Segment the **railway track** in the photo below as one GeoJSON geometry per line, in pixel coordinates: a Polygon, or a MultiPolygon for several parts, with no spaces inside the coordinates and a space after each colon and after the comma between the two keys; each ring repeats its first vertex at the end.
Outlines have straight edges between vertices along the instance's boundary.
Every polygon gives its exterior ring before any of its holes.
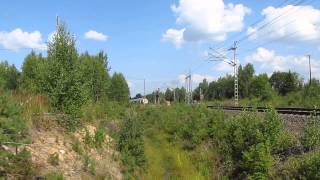
{"type": "MultiPolygon", "coordinates": [[[[310,115],[320,116],[320,109],[310,108],[275,108],[276,111],[280,114],[286,114],[299,115],[303,115],[307,116],[310,115]]],[[[258,107],[244,106],[246,107],[238,106],[217,106],[209,105],[206,107],[214,109],[220,109],[234,111],[250,111],[265,112],[269,110],[271,108],[263,107],[258,107]]]]}

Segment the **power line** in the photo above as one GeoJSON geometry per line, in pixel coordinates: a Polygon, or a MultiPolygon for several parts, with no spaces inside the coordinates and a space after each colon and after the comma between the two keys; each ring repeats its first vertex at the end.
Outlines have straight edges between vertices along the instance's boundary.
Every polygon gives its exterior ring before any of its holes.
{"type": "MultiPolygon", "coordinates": [[[[260,17],[260,18],[249,25],[247,26],[249,27],[256,26],[258,24],[263,22],[264,18],[265,17],[260,17]]],[[[217,45],[219,47],[215,48],[219,50],[222,48],[226,45],[227,45],[227,41],[224,41],[217,45]]],[[[284,5],[289,1],[292,1],[290,0],[284,0],[284,1],[276,6],[276,8],[279,8],[284,5]]],[[[237,39],[242,33],[238,34],[236,34],[230,39],[237,39]]],[[[294,0],[296,1],[298,0],[294,0]]]]}
{"type": "MultiPolygon", "coordinates": [[[[284,15],[288,15],[289,12],[295,8],[295,7],[300,5],[307,1],[311,1],[309,0],[300,0],[300,1],[296,3],[296,4],[292,6],[283,13],[277,16],[270,21],[263,25],[259,27],[254,31],[241,38],[238,40],[239,44],[244,41],[248,39],[255,34],[265,28],[274,24],[280,20],[280,18],[286,16],[284,15]]],[[[298,8],[294,9],[294,12],[300,9],[302,6],[300,7],[296,7],[298,8]]],[[[315,1],[316,0],[312,0],[311,3],[315,1]]]]}

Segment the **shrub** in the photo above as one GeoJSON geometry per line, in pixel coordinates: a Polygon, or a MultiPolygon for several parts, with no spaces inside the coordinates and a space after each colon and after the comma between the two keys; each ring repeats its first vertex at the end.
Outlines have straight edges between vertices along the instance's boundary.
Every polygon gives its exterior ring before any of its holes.
{"type": "Polygon", "coordinates": [[[312,117],[308,122],[307,126],[305,129],[302,141],[303,145],[308,149],[312,149],[320,145],[320,119],[316,117],[312,117]]]}
{"type": "Polygon", "coordinates": [[[44,176],[44,179],[46,180],[64,180],[65,179],[62,173],[60,172],[51,172],[47,174],[44,176]]]}
{"type": "Polygon", "coordinates": [[[144,166],[145,162],[144,144],[143,135],[143,129],[140,121],[136,118],[129,118],[124,121],[124,122],[121,130],[119,135],[118,146],[120,153],[121,153],[122,161],[128,168],[128,172],[132,172],[139,168],[144,166]]]}
{"type": "Polygon", "coordinates": [[[105,139],[105,134],[104,129],[100,128],[98,128],[95,133],[94,139],[95,145],[97,148],[101,148],[103,143],[104,143],[105,139]]]}
{"type": "Polygon", "coordinates": [[[83,151],[82,147],[81,146],[81,142],[77,139],[73,141],[75,142],[73,143],[72,144],[72,149],[80,155],[82,155],[83,151]]]}
{"type": "Polygon", "coordinates": [[[251,146],[248,151],[244,151],[243,154],[243,159],[240,163],[240,167],[246,170],[243,172],[246,173],[249,180],[250,179],[267,179],[270,173],[270,170],[272,166],[273,162],[273,158],[271,154],[270,146],[268,143],[264,144],[265,143],[259,143],[259,144],[251,146]]]}
{"type": "Polygon", "coordinates": [[[36,166],[32,161],[31,157],[31,153],[25,149],[21,151],[16,155],[9,152],[4,151],[0,151],[0,167],[4,168],[2,169],[1,169],[4,173],[15,177],[14,179],[32,179],[33,177],[36,173],[36,166]]]}
{"type": "Polygon", "coordinates": [[[279,138],[283,132],[282,122],[278,116],[274,111],[270,111],[263,117],[259,116],[258,114],[245,112],[233,119],[231,119],[229,123],[225,124],[220,122],[218,125],[226,128],[227,132],[220,130],[224,135],[220,136],[218,141],[222,141],[223,148],[220,150],[221,154],[224,158],[226,165],[231,162],[233,165],[233,172],[236,177],[239,173],[249,178],[268,178],[273,162],[272,152],[276,151],[279,138]]]}
{"type": "Polygon", "coordinates": [[[89,129],[85,129],[85,133],[84,142],[88,147],[94,147],[94,138],[91,136],[89,131],[87,130],[89,129]]]}
{"type": "Polygon", "coordinates": [[[84,161],[83,166],[84,164],[84,170],[92,174],[93,175],[97,174],[96,173],[96,164],[95,160],[91,159],[87,154],[84,156],[84,161]]]}
{"type": "Polygon", "coordinates": [[[54,166],[58,166],[59,164],[59,154],[58,153],[54,153],[49,155],[47,160],[48,162],[49,163],[54,166]]]}
{"type": "Polygon", "coordinates": [[[279,176],[286,179],[320,179],[320,152],[314,152],[316,153],[311,153],[303,155],[297,158],[292,158],[294,157],[289,158],[284,164],[283,168],[282,168],[280,173],[279,176]]]}

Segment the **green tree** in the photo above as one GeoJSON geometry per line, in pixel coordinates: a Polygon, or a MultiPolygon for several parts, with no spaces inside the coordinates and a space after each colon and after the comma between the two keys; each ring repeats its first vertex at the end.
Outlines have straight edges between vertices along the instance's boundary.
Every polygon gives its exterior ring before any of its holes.
{"type": "Polygon", "coordinates": [[[239,67],[238,73],[239,71],[239,93],[240,97],[244,98],[249,96],[249,89],[250,83],[254,75],[254,68],[252,64],[249,63],[242,68],[241,64],[239,67]]]}
{"type": "Polygon", "coordinates": [[[277,90],[280,95],[285,95],[289,93],[297,90],[301,84],[302,84],[298,74],[297,73],[293,73],[290,71],[288,72],[274,72],[270,78],[269,80],[273,88],[277,90]]]}
{"type": "Polygon", "coordinates": [[[270,85],[268,80],[268,76],[265,74],[261,74],[253,78],[251,82],[249,88],[250,92],[250,96],[251,95],[255,97],[259,97],[262,99],[270,99],[272,95],[272,89],[270,85]]]}
{"type": "Polygon", "coordinates": [[[110,100],[114,101],[123,102],[127,102],[129,99],[129,88],[127,82],[124,77],[121,73],[114,73],[111,79],[111,81],[109,93],[110,100]]]}
{"type": "Polygon", "coordinates": [[[194,90],[194,97],[196,100],[200,100],[200,88],[201,90],[201,95],[203,95],[203,98],[206,100],[208,100],[209,96],[208,92],[209,88],[209,84],[207,80],[206,79],[202,79],[204,80],[200,83],[199,82],[199,86],[194,90]]]}
{"type": "Polygon", "coordinates": [[[173,91],[172,91],[168,88],[167,87],[165,94],[165,100],[169,101],[173,101],[174,99],[173,91]]]}
{"type": "Polygon", "coordinates": [[[86,52],[79,57],[79,71],[81,78],[81,83],[83,87],[83,91],[85,91],[88,97],[94,101],[97,101],[107,96],[108,92],[107,91],[109,86],[110,78],[109,73],[108,60],[107,55],[103,52],[101,52],[97,55],[92,56],[87,53],[89,52],[86,52]]]}
{"type": "Polygon", "coordinates": [[[0,89],[5,89],[14,90],[18,88],[18,83],[20,78],[20,74],[19,72],[14,65],[12,65],[10,66],[7,61],[5,61],[0,63],[0,89]]]}
{"type": "Polygon", "coordinates": [[[48,43],[48,61],[46,81],[45,89],[49,96],[51,104],[56,110],[64,112],[70,114],[74,116],[78,116],[80,112],[80,109],[85,100],[81,86],[81,73],[77,73],[78,56],[77,51],[75,45],[75,40],[62,22],[57,27],[56,32],[54,36],[52,41],[48,43]]]}
{"type": "Polygon", "coordinates": [[[21,81],[21,85],[22,89],[33,92],[41,92],[42,87],[44,79],[45,69],[44,64],[45,66],[45,60],[40,53],[38,56],[34,51],[31,51],[31,52],[24,60],[22,68],[21,81]]]}

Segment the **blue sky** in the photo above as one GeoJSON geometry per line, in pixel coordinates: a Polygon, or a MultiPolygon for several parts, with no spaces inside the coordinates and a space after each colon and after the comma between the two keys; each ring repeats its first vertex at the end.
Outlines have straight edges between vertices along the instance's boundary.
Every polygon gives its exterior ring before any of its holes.
{"type": "Polygon", "coordinates": [[[283,1],[273,0],[265,1],[245,0],[229,1],[215,0],[164,0],[158,1],[142,0],[130,1],[119,0],[115,1],[91,0],[68,1],[58,0],[49,2],[37,0],[22,1],[12,0],[3,0],[0,9],[0,59],[14,64],[20,68],[24,58],[31,50],[23,48],[33,48],[37,51],[45,53],[41,48],[48,40],[48,36],[54,31],[56,14],[65,22],[71,32],[75,34],[79,53],[87,50],[91,53],[96,53],[101,50],[107,51],[112,71],[122,72],[129,82],[132,95],[143,91],[143,78],[147,81],[147,93],[157,88],[175,87],[183,85],[183,75],[190,69],[193,75],[194,86],[204,78],[212,80],[227,73],[232,73],[230,67],[224,63],[206,61],[209,48],[224,44],[224,48],[230,47],[232,42],[248,34],[253,34],[249,39],[239,44],[238,59],[241,64],[253,63],[258,73],[265,72],[269,74],[275,70],[292,70],[296,71],[306,78],[308,74],[306,67],[306,54],[311,54],[314,65],[314,76],[320,77],[319,46],[320,34],[320,2],[310,0],[295,6],[297,0],[289,0],[280,7],[277,6],[283,1]],[[276,22],[259,31],[256,25],[250,29],[249,25],[258,20],[262,20],[260,26],[271,21],[276,17],[276,22]],[[84,35],[89,31],[95,32],[89,38],[84,35]]]}

